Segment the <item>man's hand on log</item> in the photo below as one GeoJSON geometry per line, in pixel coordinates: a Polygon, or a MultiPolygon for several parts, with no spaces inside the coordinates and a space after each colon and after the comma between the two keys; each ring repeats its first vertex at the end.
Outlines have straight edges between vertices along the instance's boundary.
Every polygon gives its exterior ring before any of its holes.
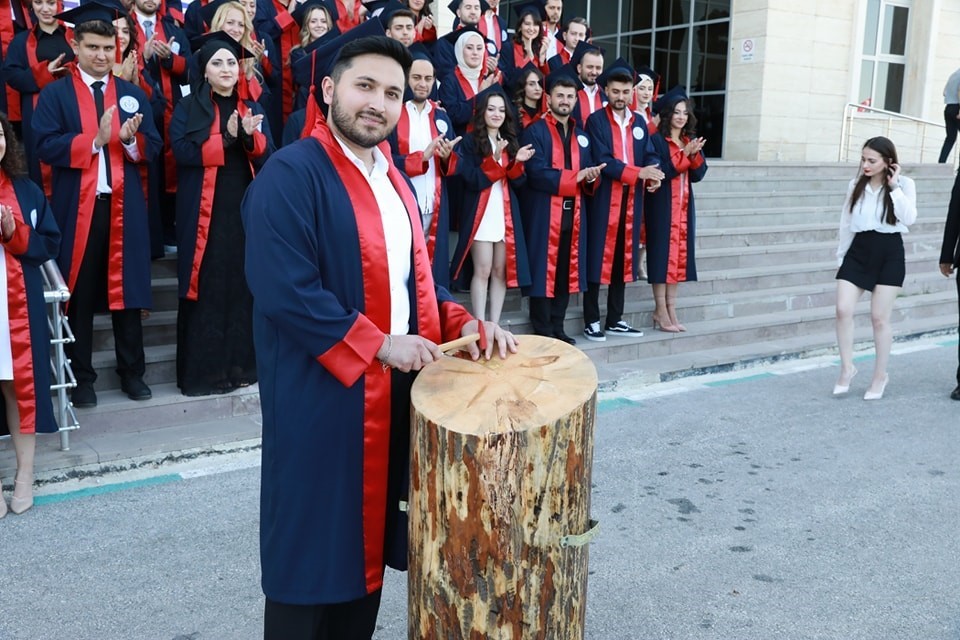
{"type": "Polygon", "coordinates": [[[427,339],[416,335],[394,335],[385,338],[381,348],[377,354],[377,358],[386,366],[398,369],[403,372],[416,371],[433,362],[443,357],[443,353],[439,350],[438,345],[427,339]]]}
{"type": "Polygon", "coordinates": [[[516,353],[518,342],[515,336],[510,332],[505,330],[495,323],[489,321],[483,322],[482,330],[478,320],[471,320],[462,328],[461,335],[468,335],[472,333],[480,333],[481,337],[479,343],[472,343],[465,348],[473,361],[480,358],[482,348],[484,357],[487,361],[492,357],[495,347],[501,359],[505,359],[508,353],[516,353]]]}

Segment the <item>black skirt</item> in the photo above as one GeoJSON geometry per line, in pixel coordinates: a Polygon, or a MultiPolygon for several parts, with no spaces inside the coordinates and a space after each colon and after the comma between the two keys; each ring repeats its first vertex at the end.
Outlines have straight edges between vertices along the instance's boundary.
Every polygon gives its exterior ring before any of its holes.
{"type": "Polygon", "coordinates": [[[865,231],[856,234],[837,274],[836,279],[848,281],[862,289],[872,291],[876,285],[902,287],[905,277],[905,255],[901,233],[881,233],[874,231],[865,231]]]}

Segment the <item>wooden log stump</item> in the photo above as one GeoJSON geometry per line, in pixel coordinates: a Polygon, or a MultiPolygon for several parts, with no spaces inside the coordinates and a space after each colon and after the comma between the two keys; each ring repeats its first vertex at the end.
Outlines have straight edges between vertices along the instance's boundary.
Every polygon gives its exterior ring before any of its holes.
{"type": "Polygon", "coordinates": [[[584,637],[588,556],[586,544],[597,530],[590,520],[590,496],[597,381],[596,368],[581,351],[555,339],[523,334],[518,354],[481,363],[449,357],[421,371],[412,389],[411,480],[409,507],[409,638],[434,640],[481,639],[511,640],[530,639],[575,640],[584,637]]]}

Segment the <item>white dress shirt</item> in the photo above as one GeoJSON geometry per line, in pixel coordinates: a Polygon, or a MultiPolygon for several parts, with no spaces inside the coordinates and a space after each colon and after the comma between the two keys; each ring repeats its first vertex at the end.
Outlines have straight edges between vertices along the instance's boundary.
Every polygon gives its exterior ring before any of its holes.
{"type": "Polygon", "coordinates": [[[598,97],[600,90],[599,84],[595,83],[592,87],[587,85],[583,85],[583,91],[587,94],[591,108],[591,114],[580,114],[583,122],[579,123],[582,127],[585,124],[587,117],[597,110],[603,107],[602,102],[598,97]]]}
{"type": "Polygon", "coordinates": [[[366,164],[348,147],[334,135],[348,159],[355,164],[367,181],[379,206],[387,254],[387,264],[390,284],[391,334],[405,335],[409,332],[410,310],[409,292],[407,287],[411,269],[412,233],[409,217],[401,198],[386,174],[390,165],[382,152],[376,146],[372,149],[374,164],[372,171],[368,171],[366,164]]]}
{"type": "MultiPolygon", "coordinates": [[[[91,153],[99,156],[98,163],[98,171],[97,194],[108,194],[112,193],[112,188],[107,180],[106,172],[105,155],[102,148],[97,149],[96,142],[93,142],[91,153]]],[[[95,90],[92,86],[93,82],[103,81],[104,85],[100,89],[105,97],[109,84],[112,80],[112,72],[101,78],[95,78],[78,67],[82,81],[87,85],[92,97],[95,90]]],[[[123,146],[132,161],[137,162],[140,158],[139,151],[135,139],[129,144],[124,144],[123,146]]],[[[105,111],[111,107],[104,101],[104,107],[105,111]]],[[[113,132],[118,135],[119,132],[113,132]]]]}
{"type": "Polygon", "coordinates": [[[916,194],[915,183],[911,178],[900,175],[898,187],[890,191],[894,212],[897,222],[893,225],[886,223],[884,213],[883,187],[875,189],[868,183],[859,201],[851,208],[849,202],[858,178],[851,179],[848,188],[847,196],[841,215],[839,234],[839,244],[837,252],[838,264],[842,264],[844,256],[851,245],[856,233],[867,231],[875,231],[881,233],[898,233],[905,234],[909,232],[908,227],[917,219],[916,194]]]}
{"type": "MultiPolygon", "coordinates": [[[[433,108],[429,101],[425,101],[423,111],[419,110],[412,99],[405,104],[409,117],[410,128],[409,139],[409,149],[411,153],[424,150],[433,139],[431,125],[431,115],[433,108]]],[[[425,220],[425,231],[427,231],[430,218],[434,212],[435,205],[436,163],[435,155],[428,160],[428,169],[423,175],[411,177],[422,215],[425,220]]]]}
{"type": "MultiPolygon", "coordinates": [[[[621,116],[619,112],[613,110],[614,119],[620,129],[621,140],[624,157],[618,159],[626,163],[627,159],[628,132],[632,133],[632,129],[631,125],[634,120],[633,112],[627,109],[626,116],[621,116]]],[[[645,128],[643,134],[646,135],[645,128]]],[[[640,165],[636,161],[634,164],[640,165]]]]}

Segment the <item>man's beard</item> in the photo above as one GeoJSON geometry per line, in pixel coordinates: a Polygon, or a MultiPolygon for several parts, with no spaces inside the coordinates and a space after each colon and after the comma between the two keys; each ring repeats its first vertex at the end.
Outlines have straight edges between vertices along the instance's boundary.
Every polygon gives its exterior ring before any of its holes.
{"type": "MultiPolygon", "coordinates": [[[[363,148],[373,148],[382,142],[388,137],[390,130],[385,126],[382,133],[368,131],[356,121],[360,114],[354,117],[341,109],[335,95],[330,108],[331,118],[339,133],[349,141],[363,148]]],[[[384,117],[370,112],[372,116],[380,118],[386,122],[384,117]]]]}

